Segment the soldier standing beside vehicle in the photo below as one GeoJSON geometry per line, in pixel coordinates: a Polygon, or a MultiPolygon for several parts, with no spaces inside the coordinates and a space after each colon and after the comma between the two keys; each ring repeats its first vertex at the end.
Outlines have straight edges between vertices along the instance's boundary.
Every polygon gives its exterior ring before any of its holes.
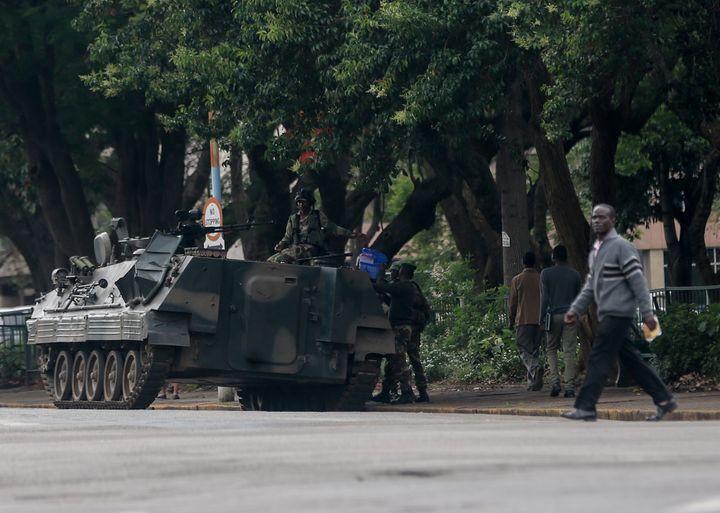
{"type": "Polygon", "coordinates": [[[395,402],[402,404],[414,403],[415,399],[410,382],[410,373],[406,359],[406,354],[412,334],[413,305],[415,298],[415,287],[410,281],[408,268],[401,265],[399,269],[397,282],[389,283],[379,281],[373,284],[376,291],[389,295],[391,299],[389,314],[390,323],[395,333],[395,353],[386,356],[386,363],[381,392],[370,399],[376,402],[390,403],[392,399],[392,394],[400,382],[401,395],[395,402]]]}
{"type": "Polygon", "coordinates": [[[289,217],[284,236],[276,245],[274,249],[277,253],[268,258],[268,262],[283,263],[294,263],[298,260],[322,255],[327,253],[327,243],[326,238],[327,234],[346,237],[354,239],[363,235],[354,231],[338,226],[328,219],[325,214],[314,208],[315,199],[311,191],[303,188],[295,195],[295,203],[298,210],[289,217]]]}
{"type": "Polygon", "coordinates": [[[581,289],[581,279],[579,273],[567,265],[567,248],[562,245],[557,245],[552,252],[554,266],[543,270],[540,275],[541,305],[540,311],[545,322],[547,357],[552,381],[550,396],[557,397],[561,390],[561,381],[558,366],[558,348],[560,341],[564,357],[565,368],[564,373],[565,389],[564,398],[575,397],[575,366],[577,342],[577,324],[568,325],[564,323],[564,315],[581,289]]]}
{"type": "Polygon", "coordinates": [[[413,303],[412,331],[407,350],[408,358],[414,374],[415,382],[418,392],[417,402],[430,402],[427,390],[427,378],[422,364],[420,355],[421,335],[430,318],[430,307],[418,284],[413,279],[416,266],[410,263],[402,263],[399,267],[406,266],[408,276],[411,284],[414,286],[415,292],[413,303]]]}

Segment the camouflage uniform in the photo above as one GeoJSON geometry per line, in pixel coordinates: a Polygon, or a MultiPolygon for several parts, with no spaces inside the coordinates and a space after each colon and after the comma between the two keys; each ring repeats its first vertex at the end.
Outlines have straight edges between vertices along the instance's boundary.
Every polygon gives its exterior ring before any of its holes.
{"type": "Polygon", "coordinates": [[[411,281],[416,290],[415,298],[413,304],[413,315],[412,332],[407,347],[407,354],[414,374],[416,387],[420,390],[426,389],[428,384],[420,356],[421,334],[425,327],[429,319],[430,313],[429,305],[420,288],[414,281],[411,281]]]}
{"type": "Polygon", "coordinates": [[[387,355],[382,386],[384,390],[395,391],[398,383],[400,384],[400,389],[402,393],[412,393],[412,388],[410,382],[410,371],[408,367],[405,355],[410,344],[412,329],[411,325],[392,326],[395,333],[395,354],[387,355]]]}
{"type": "Polygon", "coordinates": [[[378,292],[388,294],[391,298],[389,317],[390,323],[395,332],[396,348],[396,353],[386,356],[385,372],[382,387],[382,392],[378,395],[384,399],[395,392],[399,382],[401,393],[401,402],[414,402],[414,396],[410,380],[410,371],[407,364],[406,355],[412,333],[412,306],[415,295],[414,287],[409,281],[400,281],[393,283],[375,283],[375,287],[378,292]]]}
{"type": "Polygon", "coordinates": [[[339,236],[352,237],[355,232],[338,226],[328,219],[325,214],[316,209],[311,209],[307,216],[303,216],[298,212],[292,214],[288,220],[285,233],[279,244],[283,249],[268,258],[268,262],[283,263],[293,263],[300,259],[309,258],[327,253],[326,242],[326,234],[339,236]]]}

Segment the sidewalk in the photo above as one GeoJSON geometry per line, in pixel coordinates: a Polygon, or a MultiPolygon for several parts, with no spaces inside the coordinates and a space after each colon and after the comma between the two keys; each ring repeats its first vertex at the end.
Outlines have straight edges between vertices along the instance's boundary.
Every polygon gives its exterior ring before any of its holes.
{"type": "MultiPolygon", "coordinates": [[[[551,398],[547,387],[539,392],[530,392],[519,386],[508,386],[490,390],[473,387],[459,389],[431,387],[429,391],[432,402],[407,405],[384,405],[367,402],[368,411],[389,411],[441,413],[491,414],[538,416],[558,416],[561,412],[572,408],[573,399],[551,398]]],[[[607,387],[598,406],[598,417],[602,419],[621,420],[641,420],[654,413],[654,405],[649,397],[638,389],[607,387]]],[[[720,390],[699,392],[679,392],[675,394],[681,407],[674,413],[668,416],[667,420],[720,420],[720,390]]],[[[183,392],[181,387],[180,400],[157,400],[151,405],[151,409],[213,410],[240,410],[238,403],[218,403],[216,389],[183,392]]],[[[21,387],[0,390],[0,407],[45,408],[53,407],[45,391],[38,388],[21,387]]]]}

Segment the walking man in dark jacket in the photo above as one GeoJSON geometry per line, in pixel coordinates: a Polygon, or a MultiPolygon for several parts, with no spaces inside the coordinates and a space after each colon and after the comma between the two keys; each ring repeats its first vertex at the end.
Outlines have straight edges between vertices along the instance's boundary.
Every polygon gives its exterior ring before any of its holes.
{"type": "Polygon", "coordinates": [[[656,414],[646,419],[658,421],[677,408],[677,403],[655,371],[643,359],[627,337],[638,306],[644,323],[651,330],[655,329],[657,322],[654,316],[647,284],[637,252],[632,244],[619,237],[615,229],[616,215],[614,207],[606,204],[598,204],[593,208],[591,220],[592,228],[597,237],[589,257],[589,272],[585,285],[565,315],[565,323],[575,324],[579,314],[584,312],[593,299],[597,305],[600,322],[590,355],[586,379],[575,401],[575,410],[563,413],[563,417],[574,420],[597,420],[596,406],[615,358],[619,356],[621,362],[635,380],[652,398],[657,408],[656,414]]]}
{"type": "Polygon", "coordinates": [[[579,273],[567,265],[567,248],[562,245],[558,245],[553,248],[552,255],[554,266],[543,270],[540,277],[541,301],[541,313],[545,322],[547,357],[552,381],[551,396],[556,398],[561,390],[561,382],[558,364],[558,349],[561,341],[565,367],[564,372],[565,390],[564,397],[575,397],[575,376],[577,337],[577,324],[568,325],[564,323],[564,315],[581,289],[581,279],[579,273]]]}

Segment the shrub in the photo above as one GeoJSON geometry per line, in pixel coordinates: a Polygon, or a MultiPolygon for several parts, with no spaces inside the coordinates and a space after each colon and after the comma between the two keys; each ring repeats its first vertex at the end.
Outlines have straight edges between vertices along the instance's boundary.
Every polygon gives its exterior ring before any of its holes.
{"type": "Polygon", "coordinates": [[[423,361],[430,381],[447,380],[463,382],[473,382],[490,379],[514,380],[521,379],[526,373],[518,357],[514,342],[514,333],[507,328],[506,296],[508,290],[504,287],[479,293],[474,287],[470,266],[461,260],[443,265],[435,264],[422,285],[435,313],[435,322],[430,323],[423,334],[423,361]]]}
{"type": "Polygon", "coordinates": [[[0,344],[0,385],[6,384],[10,382],[17,382],[22,378],[25,368],[25,355],[23,347],[19,346],[7,346],[0,344]]]}
{"type": "Polygon", "coordinates": [[[659,316],[663,332],[662,336],[652,342],[651,347],[657,358],[657,367],[661,376],[668,381],[674,381],[686,374],[695,373],[708,377],[716,379],[720,378],[720,341],[718,337],[720,333],[720,305],[715,304],[703,311],[699,311],[697,305],[684,304],[671,306],[666,313],[659,316]]]}

